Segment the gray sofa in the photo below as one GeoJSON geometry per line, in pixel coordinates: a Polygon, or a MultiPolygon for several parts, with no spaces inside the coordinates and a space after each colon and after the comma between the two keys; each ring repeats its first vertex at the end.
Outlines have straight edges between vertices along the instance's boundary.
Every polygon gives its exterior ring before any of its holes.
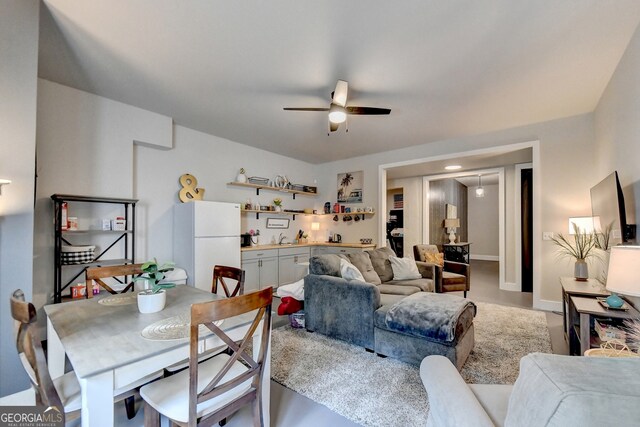
{"type": "Polygon", "coordinates": [[[340,265],[341,255],[323,255],[310,258],[309,273],[304,280],[305,310],[305,326],[308,331],[319,333],[364,347],[381,355],[391,356],[416,365],[428,354],[443,354],[461,368],[473,346],[474,338],[472,321],[475,313],[475,306],[457,316],[454,324],[456,337],[447,342],[419,334],[424,331],[406,331],[401,328],[389,327],[385,322],[387,311],[397,303],[412,295],[417,297],[433,295],[444,300],[456,299],[460,301],[467,301],[455,296],[433,294],[435,265],[417,262],[422,278],[410,280],[393,280],[393,272],[388,258],[395,254],[387,248],[380,248],[366,253],[350,254],[347,258],[361,271],[366,282],[341,278],[340,265]]]}
{"type": "Polygon", "coordinates": [[[425,357],[420,367],[420,374],[429,397],[429,414],[426,426],[441,427],[475,427],[514,426],[523,427],[562,426],[590,427],[603,426],[625,426],[636,425],[640,419],[640,381],[636,378],[640,368],[640,359],[579,357],[534,353],[521,358],[520,373],[514,385],[466,384],[448,359],[438,356],[425,357]]]}

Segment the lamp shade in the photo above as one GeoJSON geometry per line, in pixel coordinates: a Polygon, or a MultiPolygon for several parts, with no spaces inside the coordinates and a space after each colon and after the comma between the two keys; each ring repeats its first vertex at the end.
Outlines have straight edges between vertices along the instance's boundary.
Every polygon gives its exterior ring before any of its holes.
{"type": "Polygon", "coordinates": [[[312,231],[316,231],[320,230],[320,223],[318,222],[312,222],[311,225],[311,229],[312,231]]]}
{"type": "Polygon", "coordinates": [[[460,220],[457,218],[447,218],[449,219],[445,219],[444,224],[445,228],[456,228],[460,227],[460,220]]]}
{"type": "Polygon", "coordinates": [[[631,296],[640,296],[640,246],[613,246],[611,250],[606,287],[608,291],[631,296]]]}
{"type": "Polygon", "coordinates": [[[569,235],[576,235],[574,225],[576,225],[581,233],[590,234],[594,232],[594,218],[589,216],[583,217],[573,217],[569,218],[569,235]]]}

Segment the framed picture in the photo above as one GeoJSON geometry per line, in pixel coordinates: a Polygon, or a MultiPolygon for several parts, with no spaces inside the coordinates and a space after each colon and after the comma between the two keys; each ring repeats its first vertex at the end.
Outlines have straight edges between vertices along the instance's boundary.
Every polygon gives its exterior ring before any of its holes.
{"type": "Polygon", "coordinates": [[[363,171],[340,173],[337,176],[337,203],[363,203],[363,171]]]}
{"type": "Polygon", "coordinates": [[[286,218],[268,218],[267,217],[266,228],[271,229],[288,229],[289,225],[290,219],[286,218]]]}
{"type": "Polygon", "coordinates": [[[452,204],[446,204],[446,218],[449,219],[456,219],[457,217],[457,206],[452,204]]]}

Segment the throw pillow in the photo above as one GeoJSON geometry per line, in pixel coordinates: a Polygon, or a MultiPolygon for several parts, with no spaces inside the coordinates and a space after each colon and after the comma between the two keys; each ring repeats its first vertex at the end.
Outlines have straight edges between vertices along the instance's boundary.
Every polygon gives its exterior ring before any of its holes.
{"type": "Polygon", "coordinates": [[[418,279],[422,277],[414,260],[410,258],[400,258],[392,256],[389,258],[393,272],[393,280],[405,280],[418,279]]]}
{"type": "Polygon", "coordinates": [[[381,281],[373,266],[370,258],[368,254],[364,252],[357,252],[348,254],[349,261],[361,272],[365,282],[377,285],[381,284],[381,281]]]}
{"type": "Polygon", "coordinates": [[[442,253],[425,253],[424,256],[425,262],[437,265],[441,267],[444,267],[444,254],[442,253]]]}
{"type": "Polygon", "coordinates": [[[360,272],[354,265],[347,261],[341,258],[340,262],[341,270],[341,274],[344,279],[351,280],[356,280],[364,282],[366,281],[360,272]]]}

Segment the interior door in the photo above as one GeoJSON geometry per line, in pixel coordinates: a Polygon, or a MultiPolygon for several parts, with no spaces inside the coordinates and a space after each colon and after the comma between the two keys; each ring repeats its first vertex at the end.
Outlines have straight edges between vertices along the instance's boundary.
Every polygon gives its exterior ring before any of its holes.
{"type": "Polygon", "coordinates": [[[533,259],[532,261],[533,250],[533,169],[522,169],[521,174],[521,242],[522,246],[521,251],[521,256],[522,292],[533,292],[533,259]]]}

